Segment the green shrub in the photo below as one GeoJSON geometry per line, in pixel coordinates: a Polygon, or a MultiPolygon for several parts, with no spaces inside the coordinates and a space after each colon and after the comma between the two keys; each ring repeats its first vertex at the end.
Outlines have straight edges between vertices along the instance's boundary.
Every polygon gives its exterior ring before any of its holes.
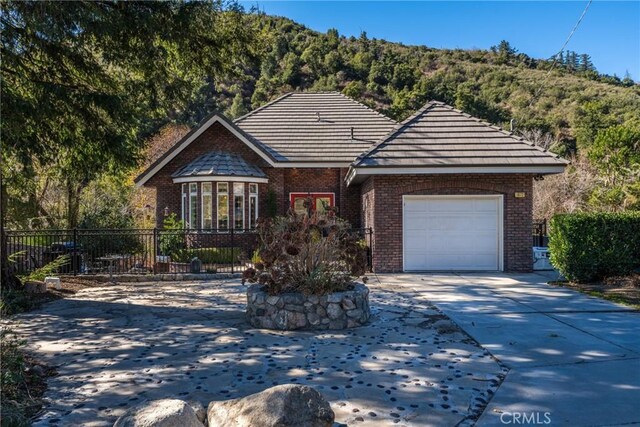
{"type": "Polygon", "coordinates": [[[202,248],[182,249],[173,251],[170,255],[172,262],[189,262],[196,257],[204,264],[229,264],[235,261],[237,262],[242,253],[242,249],[238,247],[206,247],[202,248]]]}
{"type": "Polygon", "coordinates": [[[160,232],[159,239],[159,250],[161,255],[172,255],[186,248],[186,232],[184,229],[184,223],[178,219],[174,213],[163,220],[163,231],[160,232]]]}
{"type": "Polygon", "coordinates": [[[611,276],[628,274],[640,266],[640,212],[626,212],[624,213],[590,213],[562,214],[554,216],[550,222],[550,237],[549,246],[551,263],[568,279],[574,281],[589,281],[611,276]]]}

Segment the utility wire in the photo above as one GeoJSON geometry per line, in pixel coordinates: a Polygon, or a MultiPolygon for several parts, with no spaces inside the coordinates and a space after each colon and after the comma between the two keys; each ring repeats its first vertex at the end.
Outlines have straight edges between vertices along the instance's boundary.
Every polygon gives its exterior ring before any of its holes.
{"type": "Polygon", "coordinates": [[[531,107],[536,99],[539,95],[554,68],[558,61],[558,57],[561,55],[579,26],[586,14],[593,0],[589,0],[586,6],[578,20],[564,43],[559,51],[554,55],[554,59],[549,70],[546,75],[541,84],[535,93],[532,99],[529,104],[529,107],[531,107]]]}

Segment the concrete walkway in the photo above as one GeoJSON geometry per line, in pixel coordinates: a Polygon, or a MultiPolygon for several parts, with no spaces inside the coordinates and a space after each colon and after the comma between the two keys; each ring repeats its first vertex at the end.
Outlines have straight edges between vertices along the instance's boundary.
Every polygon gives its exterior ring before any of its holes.
{"type": "Polygon", "coordinates": [[[413,292],[415,299],[433,303],[510,369],[508,374],[479,420],[478,426],[537,424],[576,426],[610,426],[640,423],[640,313],[620,305],[585,295],[572,290],[550,286],[545,283],[552,278],[550,274],[509,275],[505,274],[447,274],[435,275],[403,274],[378,276],[383,287],[413,292]]]}

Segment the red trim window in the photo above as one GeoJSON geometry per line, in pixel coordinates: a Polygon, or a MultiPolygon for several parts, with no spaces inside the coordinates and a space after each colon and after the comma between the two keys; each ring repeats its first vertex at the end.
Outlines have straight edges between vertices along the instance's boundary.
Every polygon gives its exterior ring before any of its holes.
{"type": "Polygon", "coordinates": [[[335,206],[335,197],[333,193],[290,193],[290,206],[297,214],[305,214],[308,212],[307,207],[304,206],[304,201],[309,198],[312,200],[312,212],[318,212],[322,213],[326,211],[328,207],[332,207],[335,206]]]}

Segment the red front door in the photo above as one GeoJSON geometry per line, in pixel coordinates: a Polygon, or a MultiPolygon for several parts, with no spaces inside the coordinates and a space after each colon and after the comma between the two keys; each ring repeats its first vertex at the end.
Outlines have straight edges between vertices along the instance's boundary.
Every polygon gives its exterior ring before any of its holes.
{"type": "Polygon", "coordinates": [[[303,202],[307,199],[311,199],[312,202],[311,211],[323,213],[329,207],[335,206],[335,197],[333,193],[290,193],[290,206],[297,214],[306,214],[308,211],[303,202]]]}

